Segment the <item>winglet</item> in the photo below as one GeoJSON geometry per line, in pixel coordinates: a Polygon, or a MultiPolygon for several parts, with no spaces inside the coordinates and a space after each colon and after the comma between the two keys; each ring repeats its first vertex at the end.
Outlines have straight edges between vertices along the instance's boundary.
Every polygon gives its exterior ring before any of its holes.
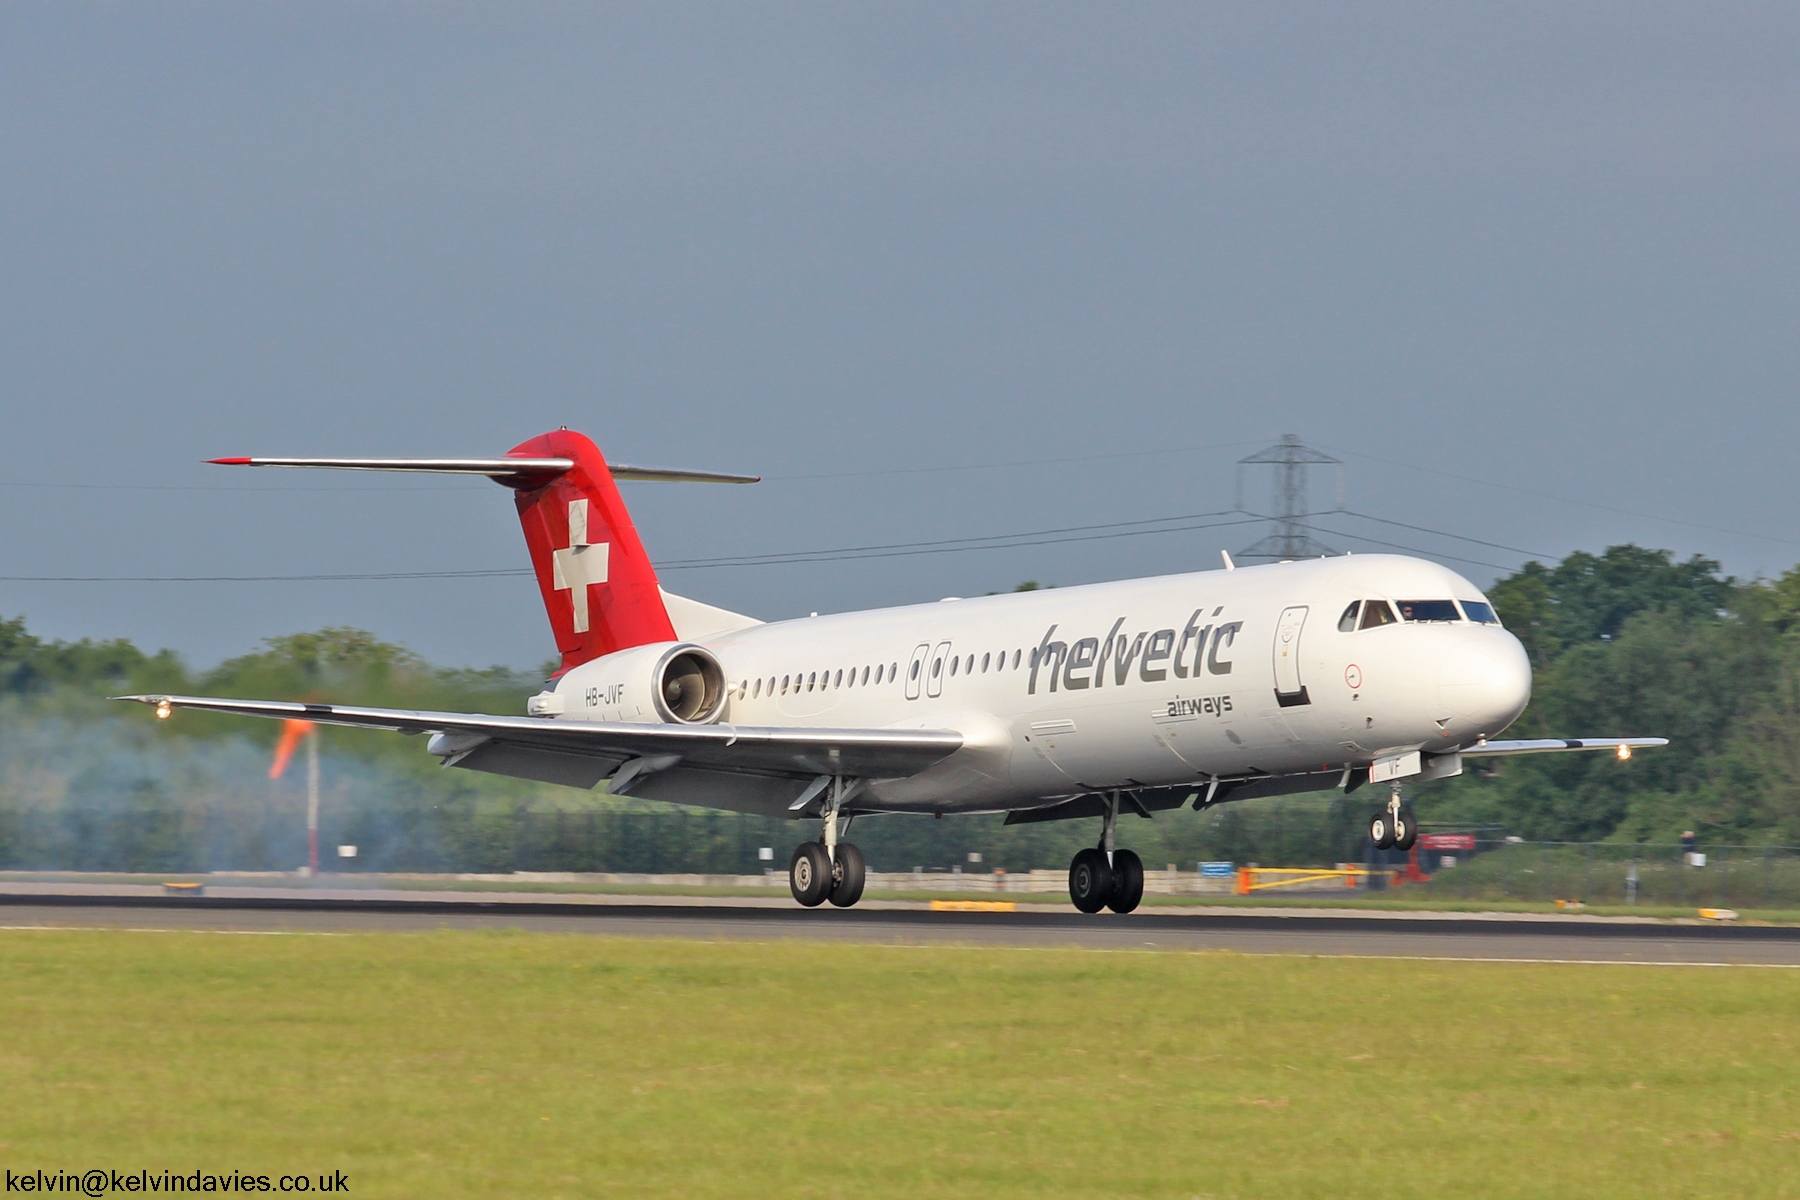
{"type": "Polygon", "coordinates": [[[1231,557],[1227,551],[1221,550],[1221,555],[1225,571],[1231,571],[1235,570],[1235,565],[1231,557]]]}

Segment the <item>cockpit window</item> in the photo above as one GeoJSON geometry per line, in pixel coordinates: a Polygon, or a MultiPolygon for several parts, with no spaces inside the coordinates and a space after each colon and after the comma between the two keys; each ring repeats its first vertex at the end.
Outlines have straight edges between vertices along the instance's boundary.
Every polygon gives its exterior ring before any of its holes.
{"type": "Polygon", "coordinates": [[[1360,625],[1362,630],[1397,622],[1387,602],[1379,600],[1372,600],[1364,603],[1360,625]]]}
{"type": "Polygon", "coordinates": [[[1485,624],[1500,624],[1499,620],[1493,608],[1488,603],[1473,601],[1462,601],[1461,605],[1466,616],[1470,621],[1485,624]]]}
{"type": "Polygon", "coordinates": [[[1353,601],[1344,611],[1338,623],[1338,630],[1344,632],[1352,632],[1356,627],[1356,622],[1360,601],[1353,601]]]}
{"type": "Polygon", "coordinates": [[[1461,619],[1455,603],[1450,600],[1402,600],[1396,602],[1403,620],[1411,622],[1455,622],[1461,619]]]}

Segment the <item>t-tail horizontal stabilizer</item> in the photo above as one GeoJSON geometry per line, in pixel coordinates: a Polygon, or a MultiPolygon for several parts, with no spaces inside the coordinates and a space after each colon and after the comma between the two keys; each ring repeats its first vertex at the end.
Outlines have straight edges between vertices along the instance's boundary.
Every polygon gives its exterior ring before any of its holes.
{"type": "Polygon", "coordinates": [[[680,469],[609,464],[594,443],[582,435],[564,428],[524,442],[497,458],[356,458],[234,457],[209,460],[219,465],[304,468],[481,476],[511,488],[564,671],[615,651],[677,639],[653,568],[615,483],[620,480],[755,483],[759,477],[680,469]]]}
{"type": "MultiPolygon", "coordinates": [[[[206,460],[213,465],[302,468],[484,476],[513,488],[534,488],[571,470],[576,465],[572,458],[354,458],[228,457],[206,460]]],[[[741,484],[759,483],[761,477],[708,471],[611,463],[608,468],[615,481],[690,482],[741,484]]]]}

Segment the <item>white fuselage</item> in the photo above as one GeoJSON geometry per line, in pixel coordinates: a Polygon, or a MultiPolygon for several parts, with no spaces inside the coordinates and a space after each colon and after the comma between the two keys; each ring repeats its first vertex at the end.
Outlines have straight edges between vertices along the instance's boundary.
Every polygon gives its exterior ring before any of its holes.
{"type": "MultiPolygon", "coordinates": [[[[701,640],[726,670],[731,689],[722,720],[733,725],[957,730],[965,747],[939,765],[908,779],[869,782],[869,795],[882,809],[966,812],[1018,808],[1106,788],[1201,786],[1212,780],[1345,770],[1405,752],[1449,753],[1498,734],[1521,714],[1530,693],[1530,667],[1519,641],[1497,624],[1466,619],[1407,621],[1342,631],[1339,620],[1354,602],[1383,601],[1394,614],[1418,601],[1486,602],[1478,588],[1442,566],[1409,557],[1376,555],[1314,560],[965,599],[764,624],[701,640]]],[[[597,694],[583,666],[557,681],[566,719],[645,720],[633,698],[597,694]]]]}

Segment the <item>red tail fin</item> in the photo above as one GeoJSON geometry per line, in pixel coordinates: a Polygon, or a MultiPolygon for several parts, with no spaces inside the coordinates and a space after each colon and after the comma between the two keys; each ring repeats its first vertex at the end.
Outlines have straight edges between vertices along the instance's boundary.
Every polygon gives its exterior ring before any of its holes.
{"type": "Polygon", "coordinates": [[[517,507],[564,670],[620,649],[677,638],[661,597],[658,581],[603,456],[590,438],[562,429],[530,440],[509,451],[507,458],[569,459],[575,466],[539,487],[516,490],[517,507]]]}

